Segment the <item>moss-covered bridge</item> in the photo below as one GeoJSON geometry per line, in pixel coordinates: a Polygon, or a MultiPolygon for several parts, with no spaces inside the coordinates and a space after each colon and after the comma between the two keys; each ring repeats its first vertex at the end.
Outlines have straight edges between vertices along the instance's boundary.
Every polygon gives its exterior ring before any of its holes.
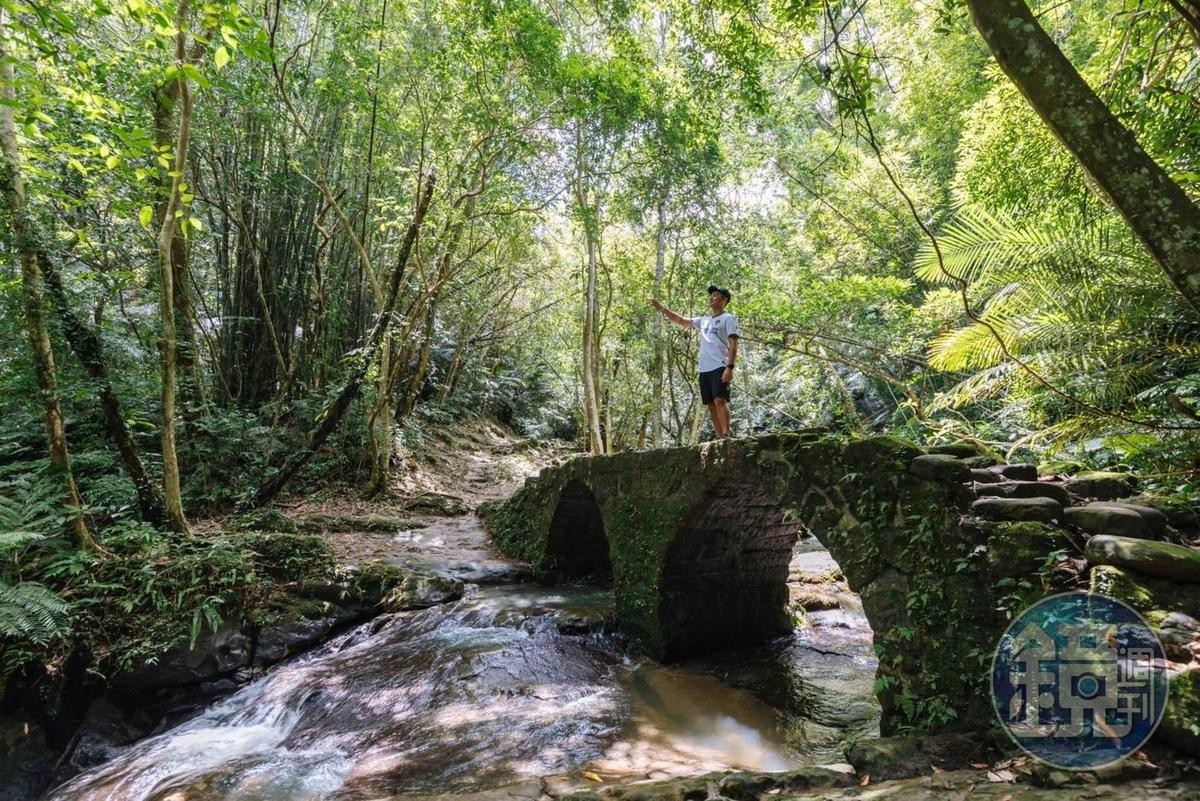
{"type": "Polygon", "coordinates": [[[1035,523],[963,524],[962,510],[971,497],[962,482],[967,469],[947,456],[929,456],[913,445],[890,437],[860,439],[800,433],[731,440],[694,447],[573,459],[531,478],[512,499],[488,511],[489,527],[502,550],[553,576],[611,575],[619,625],[635,646],[656,657],[670,659],[762,639],[791,630],[786,582],[793,545],[803,526],[818,538],[841,567],[851,588],[861,596],[880,662],[877,684],[885,733],[910,725],[926,727],[987,717],[984,680],[990,655],[1006,623],[1003,605],[1015,603],[1012,587],[1041,588],[1036,575],[1055,545],[1035,523]]]}

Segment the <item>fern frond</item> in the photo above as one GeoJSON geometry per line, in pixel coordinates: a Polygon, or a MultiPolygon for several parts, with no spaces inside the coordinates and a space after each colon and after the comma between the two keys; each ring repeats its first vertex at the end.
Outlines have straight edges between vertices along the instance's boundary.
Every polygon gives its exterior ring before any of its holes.
{"type": "Polygon", "coordinates": [[[68,603],[44,586],[33,582],[23,582],[16,585],[0,584],[0,638],[10,638],[26,640],[40,644],[48,642],[64,634],[68,629],[68,603]]]}

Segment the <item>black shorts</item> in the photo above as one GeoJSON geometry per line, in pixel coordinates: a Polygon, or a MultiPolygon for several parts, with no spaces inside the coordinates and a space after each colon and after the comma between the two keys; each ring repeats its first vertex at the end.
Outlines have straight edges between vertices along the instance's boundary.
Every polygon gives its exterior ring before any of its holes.
{"type": "Polygon", "coordinates": [[[721,378],[725,368],[721,367],[714,370],[699,373],[699,383],[703,405],[710,405],[718,397],[730,400],[730,384],[722,382],[721,378]]]}

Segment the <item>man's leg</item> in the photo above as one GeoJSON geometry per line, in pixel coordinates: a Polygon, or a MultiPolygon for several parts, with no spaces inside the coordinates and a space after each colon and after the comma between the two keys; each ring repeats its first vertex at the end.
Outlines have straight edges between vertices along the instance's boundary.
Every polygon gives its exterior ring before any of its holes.
{"type": "Polygon", "coordinates": [[[722,435],[720,425],[720,414],[717,402],[715,400],[705,405],[709,412],[714,432],[714,437],[719,439],[722,435]]]}
{"type": "Polygon", "coordinates": [[[714,399],[713,408],[714,427],[718,437],[725,437],[730,435],[730,418],[728,400],[722,397],[718,397],[714,399]]]}

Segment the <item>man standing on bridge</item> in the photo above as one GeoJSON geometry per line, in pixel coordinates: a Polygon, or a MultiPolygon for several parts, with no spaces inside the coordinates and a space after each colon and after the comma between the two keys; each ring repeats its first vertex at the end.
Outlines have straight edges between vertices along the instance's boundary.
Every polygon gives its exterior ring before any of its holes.
{"type": "Polygon", "coordinates": [[[687,318],[672,311],[655,298],[650,299],[650,304],[668,319],[682,327],[698,330],[700,336],[699,359],[699,381],[702,401],[708,408],[717,438],[725,438],[731,435],[729,403],[731,382],[736,359],[739,333],[736,316],[724,310],[732,298],[729,289],[711,284],[708,288],[710,315],[702,317],[687,318]]]}

